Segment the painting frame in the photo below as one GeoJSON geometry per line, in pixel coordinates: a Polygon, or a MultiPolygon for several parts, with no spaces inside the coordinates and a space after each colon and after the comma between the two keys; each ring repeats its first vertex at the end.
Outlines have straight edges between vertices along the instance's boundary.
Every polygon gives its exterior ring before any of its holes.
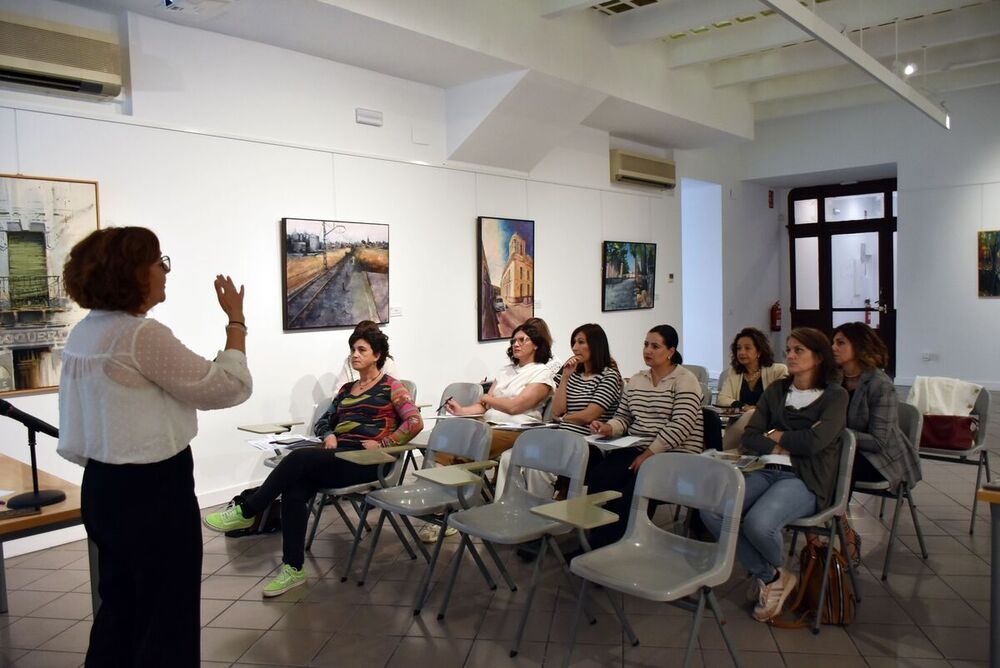
{"type": "Polygon", "coordinates": [[[280,220],[280,243],[282,286],[282,315],[283,331],[288,332],[352,328],[361,320],[371,320],[383,325],[390,321],[390,224],[315,218],[285,217],[280,220]]]}
{"type": "Polygon", "coordinates": [[[601,312],[609,312],[652,309],[655,305],[656,242],[633,242],[604,240],[601,249],[601,312]],[[634,267],[641,263],[645,268],[641,273],[629,272],[629,266],[634,267]],[[641,251],[640,255],[636,255],[635,250],[641,251]],[[633,287],[627,288],[631,281],[633,287]]]}
{"type": "Polygon", "coordinates": [[[977,236],[977,279],[978,297],[983,298],[1000,298],[1000,230],[979,230],[977,236]]]}
{"type": "Polygon", "coordinates": [[[515,327],[534,316],[535,294],[535,221],[531,220],[491,216],[478,216],[477,221],[477,255],[478,265],[477,288],[477,335],[480,342],[506,340],[515,327]],[[494,284],[495,274],[500,274],[500,285],[494,284]]]}
{"type": "Polygon", "coordinates": [[[62,277],[65,261],[74,245],[100,226],[99,184],[96,180],[0,173],[0,397],[32,395],[57,392],[61,368],[61,354],[71,330],[87,313],[66,294],[62,277]]]}

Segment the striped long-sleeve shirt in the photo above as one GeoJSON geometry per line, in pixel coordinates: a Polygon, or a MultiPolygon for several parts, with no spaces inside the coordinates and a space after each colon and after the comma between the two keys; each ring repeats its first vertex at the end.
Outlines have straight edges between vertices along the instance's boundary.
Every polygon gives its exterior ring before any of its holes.
{"type": "Polygon", "coordinates": [[[630,435],[642,438],[638,445],[647,447],[655,453],[670,451],[683,451],[699,453],[704,449],[703,438],[702,395],[700,383],[692,373],[678,364],[674,370],[654,386],[650,370],[646,370],[633,375],[627,383],[615,417],[609,422],[614,436],[630,435]]]}

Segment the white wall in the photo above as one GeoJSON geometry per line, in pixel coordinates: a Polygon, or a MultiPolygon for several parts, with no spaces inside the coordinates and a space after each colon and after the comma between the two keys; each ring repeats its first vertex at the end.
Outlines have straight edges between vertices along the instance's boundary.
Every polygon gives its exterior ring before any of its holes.
{"type": "MultiPolygon", "coordinates": [[[[322,69],[327,92],[286,97],[289,75],[303,56],[132,16],[129,48],[142,56],[132,73],[136,88],[133,117],[111,117],[81,105],[53,110],[45,98],[25,104],[25,97],[0,95],[0,172],[98,180],[103,225],[145,225],[156,231],[175,268],[168,278],[167,301],[152,312],[193,349],[209,357],[224,343],[223,319],[210,286],[215,273],[226,273],[247,284],[248,357],[255,380],[254,396],[242,407],[200,414],[200,433],[194,442],[197,490],[205,504],[222,501],[266,472],[235,425],[292,417],[307,419],[314,403],[330,395],[333,375],[347,351],[347,330],[283,333],[281,322],[280,218],[319,217],[389,223],[391,247],[391,306],[403,310],[386,328],[402,375],[417,382],[422,400],[435,402],[446,383],[491,376],[504,360],[505,344],[476,342],[476,216],[499,215],[536,220],[536,312],[550,323],[560,356],[568,356],[570,330],[589,320],[603,324],[625,373],[641,368],[641,338],[648,328],[663,321],[681,327],[680,284],[667,284],[667,273],[680,274],[679,215],[673,195],[607,186],[607,135],[587,129],[540,167],[540,175],[506,176],[408,163],[425,149],[438,155],[445,138],[433,133],[433,146],[414,148],[408,132],[368,136],[346,113],[327,114],[331,94],[343,101],[340,112],[370,94],[397,101],[399,114],[434,124],[443,123],[442,91],[322,61],[305,64],[322,69]],[[658,302],[653,310],[603,314],[600,310],[600,242],[607,237],[658,243],[658,302]],[[180,43],[187,55],[168,61],[166,57],[180,43]],[[226,83],[220,91],[205,90],[215,76],[226,83]]],[[[14,397],[15,406],[56,424],[59,418],[56,394],[14,397]]],[[[82,470],[56,456],[53,443],[43,440],[38,451],[41,468],[78,483],[82,470]]],[[[0,452],[26,461],[22,428],[0,420],[0,452]]]]}
{"type": "MultiPolygon", "coordinates": [[[[902,102],[869,106],[780,119],[758,124],[755,142],[716,151],[687,152],[682,159],[707,172],[718,170],[737,180],[772,179],[831,170],[896,163],[898,172],[898,293],[897,383],[909,384],[916,375],[951,375],[1000,389],[1000,338],[996,333],[1000,317],[1000,300],[977,298],[976,234],[979,230],[1000,229],[1000,135],[997,118],[1000,107],[1000,86],[949,93],[944,98],[953,120],[950,132],[942,129],[902,102]],[[922,360],[924,351],[938,355],[937,360],[922,360]]],[[[743,215],[723,207],[726,255],[752,252],[763,263],[769,257],[759,245],[754,251],[728,232],[743,215]]],[[[727,310],[759,295],[757,284],[745,280],[738,289],[725,295],[727,310]]],[[[786,232],[781,228],[771,235],[782,262],[787,255],[786,232]]],[[[783,266],[779,289],[787,296],[787,268],[783,266]]],[[[775,193],[783,208],[786,193],[775,193]]],[[[745,183],[748,188],[763,190],[763,186],[745,183]]]]}
{"type": "Polygon", "coordinates": [[[686,269],[683,285],[684,346],[680,349],[687,363],[705,366],[713,378],[723,369],[722,234],[722,211],[721,188],[719,184],[684,177],[681,181],[682,252],[686,269]]]}

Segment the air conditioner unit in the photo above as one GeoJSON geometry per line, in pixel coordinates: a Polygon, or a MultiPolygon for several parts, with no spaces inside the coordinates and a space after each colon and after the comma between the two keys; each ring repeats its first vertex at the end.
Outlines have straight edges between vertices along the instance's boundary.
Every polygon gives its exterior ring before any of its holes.
{"type": "Polygon", "coordinates": [[[121,65],[121,49],[116,35],[0,11],[0,83],[36,88],[109,97],[117,96],[122,88],[121,65]]]}
{"type": "Polygon", "coordinates": [[[612,182],[623,182],[669,189],[673,189],[676,185],[676,167],[674,162],[653,156],[646,155],[613,148],[610,152],[610,174],[612,182]]]}

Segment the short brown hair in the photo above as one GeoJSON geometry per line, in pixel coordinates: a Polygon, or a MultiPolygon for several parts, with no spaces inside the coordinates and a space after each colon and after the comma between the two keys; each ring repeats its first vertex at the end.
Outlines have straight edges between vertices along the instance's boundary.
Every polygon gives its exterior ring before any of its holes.
{"type": "MultiPolygon", "coordinates": [[[[819,361],[818,367],[815,369],[814,382],[816,388],[824,388],[829,384],[835,382],[835,378],[838,374],[837,368],[833,358],[832,347],[829,338],[820,330],[807,327],[793,328],[787,338],[797,340],[817,357],[819,361]]],[[[788,385],[792,382],[792,375],[785,380],[788,385]]]]}
{"type": "Polygon", "coordinates": [[[851,344],[856,360],[866,370],[882,369],[888,365],[888,349],[872,328],[862,322],[851,322],[842,324],[835,329],[833,334],[841,333],[851,344]]]}
{"type": "Polygon", "coordinates": [[[739,332],[734,338],[730,346],[731,358],[731,367],[737,373],[744,373],[747,371],[744,365],[738,361],[737,350],[739,338],[750,338],[759,355],[759,364],[760,368],[769,367],[774,364],[774,355],[770,345],[765,335],[759,329],[751,327],[746,327],[739,332]]]}
{"type": "Polygon", "coordinates": [[[150,291],[148,267],[160,258],[160,245],[157,237],[151,230],[140,227],[110,227],[93,232],[73,247],[63,268],[63,278],[68,295],[81,306],[85,308],[140,313],[150,291]]]}
{"type": "MultiPolygon", "coordinates": [[[[548,362],[552,359],[551,346],[548,340],[536,324],[530,324],[531,318],[523,324],[513,330],[510,336],[510,341],[512,342],[517,333],[522,332],[530,339],[537,349],[534,356],[534,362],[544,364],[548,362]]],[[[513,353],[513,343],[510,344],[506,352],[511,364],[517,365],[517,360],[513,353]]]]}

